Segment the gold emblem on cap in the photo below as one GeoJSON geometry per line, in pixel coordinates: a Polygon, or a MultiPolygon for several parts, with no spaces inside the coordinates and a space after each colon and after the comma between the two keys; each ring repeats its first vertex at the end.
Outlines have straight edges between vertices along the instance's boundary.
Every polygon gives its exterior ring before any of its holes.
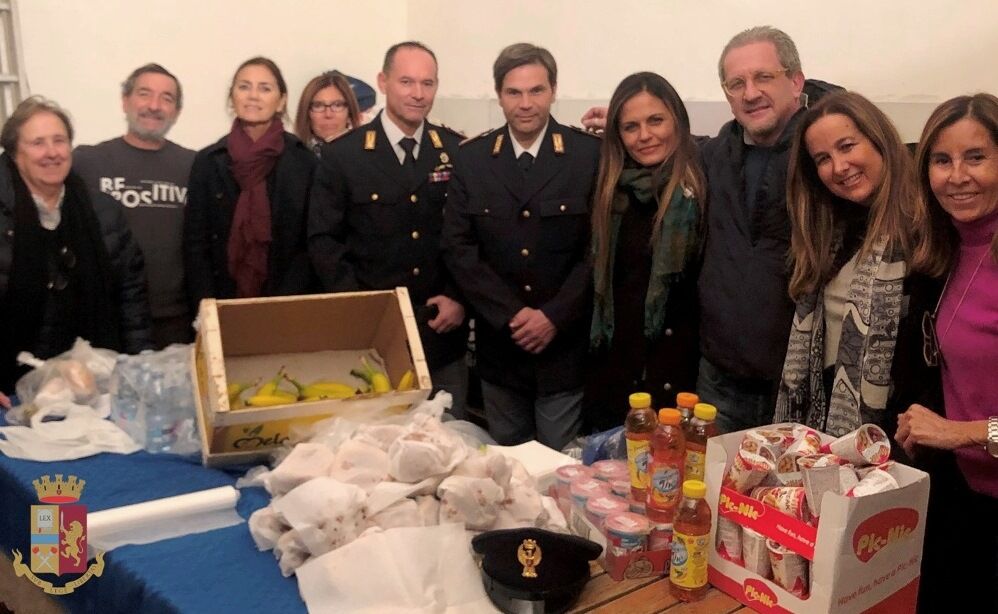
{"type": "Polygon", "coordinates": [[[443,145],[442,141],[439,135],[436,130],[430,129],[428,131],[428,135],[434,148],[437,149],[442,149],[443,145]]]}
{"type": "Polygon", "coordinates": [[[498,134],[493,147],[492,152],[492,156],[494,157],[499,155],[502,146],[503,140],[503,133],[498,134]]]}
{"type": "Polygon", "coordinates": [[[364,149],[370,151],[375,149],[376,141],[376,130],[367,130],[365,136],[364,149]]]}
{"type": "Polygon", "coordinates": [[[518,560],[523,566],[522,577],[531,578],[538,578],[536,568],[540,563],[542,559],[542,551],[535,539],[524,539],[517,551],[517,556],[518,560]]]}
{"type": "Polygon", "coordinates": [[[449,157],[447,153],[445,152],[441,152],[439,158],[441,163],[446,165],[449,161],[449,157]]]}
{"type": "Polygon", "coordinates": [[[555,153],[560,155],[565,153],[563,138],[560,133],[552,133],[552,140],[553,148],[555,153]]]}

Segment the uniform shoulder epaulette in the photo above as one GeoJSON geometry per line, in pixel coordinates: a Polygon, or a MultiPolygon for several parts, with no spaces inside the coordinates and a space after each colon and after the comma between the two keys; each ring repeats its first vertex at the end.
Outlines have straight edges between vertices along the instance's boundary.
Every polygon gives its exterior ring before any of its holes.
{"type": "Polygon", "coordinates": [[[463,146],[470,143],[477,141],[495,132],[498,128],[493,128],[477,135],[469,138],[464,139],[458,146],[463,146]]]}
{"type": "Polygon", "coordinates": [[[602,137],[601,135],[590,131],[584,128],[572,125],[568,127],[573,131],[584,135],[592,138],[601,139],[602,137]]]}
{"type": "Polygon", "coordinates": [[[370,129],[370,126],[367,124],[360,124],[362,125],[352,127],[342,134],[333,140],[345,139],[344,138],[355,134],[363,129],[370,129]]]}
{"type": "Polygon", "coordinates": [[[438,128],[461,140],[465,140],[468,136],[466,134],[460,131],[441,123],[434,125],[438,128]]]}

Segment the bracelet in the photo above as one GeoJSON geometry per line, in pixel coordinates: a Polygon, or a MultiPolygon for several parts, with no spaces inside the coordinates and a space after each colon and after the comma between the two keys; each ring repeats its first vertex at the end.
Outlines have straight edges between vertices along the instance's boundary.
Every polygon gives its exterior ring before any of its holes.
{"type": "Polygon", "coordinates": [[[998,416],[992,416],[988,417],[987,434],[986,440],[984,445],[984,449],[995,458],[998,458],[998,416]]]}

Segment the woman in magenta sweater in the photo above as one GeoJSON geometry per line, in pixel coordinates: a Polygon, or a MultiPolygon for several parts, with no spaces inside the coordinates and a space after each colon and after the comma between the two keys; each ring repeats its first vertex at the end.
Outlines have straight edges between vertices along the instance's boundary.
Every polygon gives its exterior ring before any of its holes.
{"type": "Polygon", "coordinates": [[[939,589],[941,600],[949,609],[961,602],[981,611],[998,612],[998,438],[998,218],[998,97],[986,94],[957,97],[936,108],[924,128],[917,155],[921,186],[933,217],[935,233],[928,242],[938,261],[937,273],[948,278],[935,313],[924,322],[925,360],[941,366],[944,409],[913,405],[900,417],[896,438],[909,454],[920,452],[919,447],[950,451],[933,462],[923,587],[926,599],[939,589]]]}

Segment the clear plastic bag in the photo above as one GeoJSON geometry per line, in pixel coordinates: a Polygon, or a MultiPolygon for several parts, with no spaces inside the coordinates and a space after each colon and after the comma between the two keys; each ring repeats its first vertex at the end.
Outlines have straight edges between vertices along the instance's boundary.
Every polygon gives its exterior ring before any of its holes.
{"type": "Polygon", "coordinates": [[[194,454],[200,451],[200,440],[197,429],[193,390],[190,372],[191,346],[176,344],[157,352],[144,352],[138,355],[123,355],[119,357],[111,378],[111,419],[149,452],[155,453],[194,454]]]}
{"type": "Polygon", "coordinates": [[[20,404],[7,413],[6,420],[12,424],[28,424],[33,413],[49,404],[69,402],[98,409],[106,406],[106,400],[101,404],[101,396],[108,393],[111,376],[118,354],[111,350],[93,348],[88,341],[78,338],[70,350],[47,360],[38,359],[28,352],[21,352],[17,357],[19,362],[35,368],[17,380],[15,388],[20,404]]]}

